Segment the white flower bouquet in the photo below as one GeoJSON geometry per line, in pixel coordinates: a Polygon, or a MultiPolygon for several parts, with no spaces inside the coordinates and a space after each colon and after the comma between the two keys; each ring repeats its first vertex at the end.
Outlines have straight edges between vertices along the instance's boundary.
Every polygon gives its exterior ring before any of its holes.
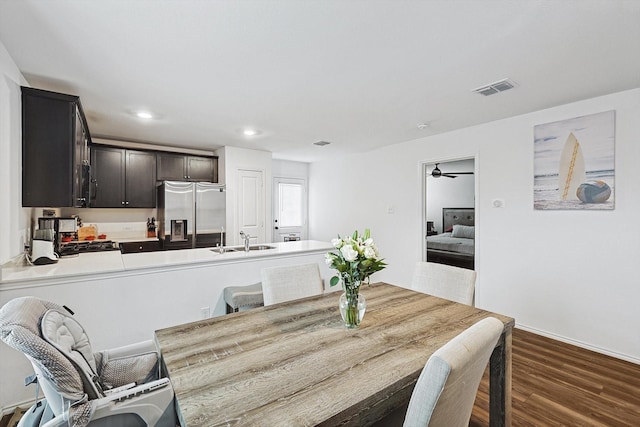
{"type": "Polygon", "coordinates": [[[330,280],[330,285],[334,286],[341,282],[345,292],[346,302],[345,324],[350,327],[357,327],[360,321],[358,306],[359,290],[361,283],[369,283],[370,275],[385,268],[387,264],[381,258],[373,240],[370,236],[370,230],[366,229],[360,237],[357,230],[350,236],[343,238],[339,236],[330,242],[338,251],[326,253],[325,260],[328,266],[338,271],[330,280]]]}

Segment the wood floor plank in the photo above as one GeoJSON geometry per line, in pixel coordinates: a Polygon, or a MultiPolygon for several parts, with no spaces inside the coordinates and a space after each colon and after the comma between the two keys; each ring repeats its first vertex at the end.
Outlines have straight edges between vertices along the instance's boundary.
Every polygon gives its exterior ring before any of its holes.
{"type": "MultiPolygon", "coordinates": [[[[512,378],[512,423],[513,427],[572,426],[607,427],[640,426],[640,365],[611,357],[515,328],[513,333],[512,378]]],[[[486,371],[479,388],[470,424],[473,427],[488,427],[488,375],[486,371]]]]}

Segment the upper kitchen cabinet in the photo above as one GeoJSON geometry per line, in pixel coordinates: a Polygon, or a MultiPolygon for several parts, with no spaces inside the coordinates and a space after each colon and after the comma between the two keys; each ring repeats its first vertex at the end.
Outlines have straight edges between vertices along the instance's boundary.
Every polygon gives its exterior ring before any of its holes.
{"type": "Polygon", "coordinates": [[[91,140],[86,120],[78,97],[44,90],[22,87],[22,207],[87,207],[89,202],[90,178],[89,154],[88,145],[91,140]]]}
{"type": "Polygon", "coordinates": [[[91,161],[93,168],[92,184],[94,189],[91,203],[91,207],[102,208],[127,207],[132,208],[156,208],[156,156],[154,152],[139,151],[120,148],[92,145],[91,150],[91,161]]]}
{"type": "Polygon", "coordinates": [[[194,156],[168,153],[157,153],[157,180],[164,181],[164,180],[179,181],[195,181],[218,182],[217,165],[217,157],[194,156]]]}

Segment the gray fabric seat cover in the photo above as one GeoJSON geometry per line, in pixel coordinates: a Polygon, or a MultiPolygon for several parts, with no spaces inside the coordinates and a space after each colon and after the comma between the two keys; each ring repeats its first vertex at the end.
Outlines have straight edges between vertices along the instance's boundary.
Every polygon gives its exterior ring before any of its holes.
{"type": "Polygon", "coordinates": [[[22,297],[11,300],[0,309],[0,339],[13,348],[24,353],[42,377],[40,380],[51,407],[55,415],[62,413],[68,404],[71,424],[75,426],[86,426],[91,419],[94,409],[91,400],[106,396],[104,390],[132,383],[142,384],[157,378],[157,369],[158,357],[156,351],[133,356],[110,358],[108,351],[93,353],[89,339],[84,329],[69,313],[63,306],[33,297],[22,297]],[[53,390],[61,398],[53,400],[46,394],[47,389],[53,390]]]}
{"type": "Polygon", "coordinates": [[[253,307],[262,306],[264,303],[262,285],[260,282],[255,284],[244,286],[232,286],[224,288],[224,300],[231,308],[235,309],[241,307],[253,307]]]}

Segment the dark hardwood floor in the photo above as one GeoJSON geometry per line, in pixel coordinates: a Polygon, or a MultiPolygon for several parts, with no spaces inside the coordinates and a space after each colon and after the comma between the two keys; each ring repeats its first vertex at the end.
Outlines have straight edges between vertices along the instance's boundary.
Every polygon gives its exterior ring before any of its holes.
{"type": "MultiPolygon", "coordinates": [[[[544,426],[640,426],[640,365],[620,360],[521,330],[515,329],[513,334],[512,375],[512,427],[544,426]]],[[[470,427],[488,427],[488,376],[486,371],[476,399],[470,427]]]]}

